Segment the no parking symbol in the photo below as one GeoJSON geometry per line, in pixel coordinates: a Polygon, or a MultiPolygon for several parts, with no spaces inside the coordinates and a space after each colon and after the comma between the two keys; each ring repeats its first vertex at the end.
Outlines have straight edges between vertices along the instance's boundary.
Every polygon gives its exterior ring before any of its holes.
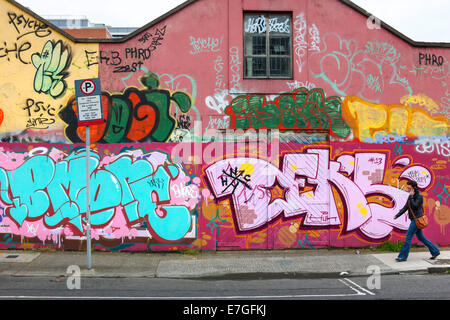
{"type": "Polygon", "coordinates": [[[102,102],[100,84],[100,78],[93,78],[91,79],[75,80],[75,89],[77,104],[77,108],[78,126],[86,126],[104,123],[103,117],[102,102]]]}
{"type": "Polygon", "coordinates": [[[85,80],[83,80],[80,85],[80,89],[83,94],[86,95],[91,95],[95,90],[96,86],[94,81],[89,79],[85,80]]]}

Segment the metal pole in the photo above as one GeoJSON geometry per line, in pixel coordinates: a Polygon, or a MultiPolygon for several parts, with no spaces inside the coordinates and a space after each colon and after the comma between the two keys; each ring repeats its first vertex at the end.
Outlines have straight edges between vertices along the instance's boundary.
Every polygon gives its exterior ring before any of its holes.
{"type": "Polygon", "coordinates": [[[87,182],[86,191],[86,202],[87,224],[87,228],[86,232],[87,240],[87,267],[90,271],[91,267],[91,237],[90,202],[90,128],[89,124],[86,128],[86,184],[87,182]]]}

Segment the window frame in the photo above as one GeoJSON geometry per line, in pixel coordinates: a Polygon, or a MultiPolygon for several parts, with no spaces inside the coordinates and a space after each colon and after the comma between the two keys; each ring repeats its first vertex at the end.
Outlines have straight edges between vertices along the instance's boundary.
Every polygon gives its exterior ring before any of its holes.
{"type": "Polygon", "coordinates": [[[292,12],[262,11],[245,11],[243,14],[243,69],[243,80],[250,80],[258,79],[267,80],[281,80],[286,79],[293,80],[293,39],[292,12]],[[245,45],[247,39],[251,39],[254,37],[260,37],[264,34],[257,33],[253,34],[245,32],[245,23],[248,15],[254,15],[263,16],[266,20],[266,30],[264,36],[265,38],[266,54],[247,54],[245,45]],[[289,17],[289,24],[290,32],[289,34],[283,33],[270,33],[269,20],[271,15],[285,15],[289,17]],[[266,75],[262,76],[249,76],[247,73],[247,58],[266,58],[266,75]],[[288,47],[289,51],[287,55],[274,55],[270,53],[270,37],[288,37],[289,41],[288,47]],[[278,58],[287,58],[289,64],[288,68],[289,74],[280,76],[276,75],[271,75],[270,64],[270,59],[275,57],[278,58]]]}

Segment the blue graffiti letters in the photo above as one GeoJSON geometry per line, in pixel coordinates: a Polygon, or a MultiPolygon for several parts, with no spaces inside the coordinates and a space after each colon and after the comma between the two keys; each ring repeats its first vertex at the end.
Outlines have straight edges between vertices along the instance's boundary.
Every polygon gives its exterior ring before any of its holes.
{"type": "MultiPolygon", "coordinates": [[[[153,151],[146,155],[145,159],[135,159],[128,154],[119,155],[115,160],[103,165],[97,152],[92,151],[90,158],[90,196],[91,226],[99,228],[106,227],[120,210],[126,219],[129,227],[145,219],[150,233],[156,239],[163,242],[174,241],[182,239],[191,228],[191,214],[187,206],[171,203],[170,185],[179,175],[181,169],[167,160],[155,162],[154,158],[162,159],[160,151],[153,151]]],[[[63,159],[57,161],[46,155],[37,155],[29,158],[15,170],[0,169],[0,198],[7,207],[6,213],[19,227],[26,221],[34,221],[42,219],[46,227],[52,229],[68,225],[75,234],[83,234],[86,223],[86,152],[82,150],[72,152],[63,159]]]]}

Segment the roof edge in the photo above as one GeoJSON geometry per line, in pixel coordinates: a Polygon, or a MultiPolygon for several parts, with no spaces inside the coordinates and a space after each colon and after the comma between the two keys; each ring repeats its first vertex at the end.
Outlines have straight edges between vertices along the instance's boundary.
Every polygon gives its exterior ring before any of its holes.
{"type": "Polygon", "coordinates": [[[125,42],[132,38],[143,31],[153,26],[162,21],[193,3],[198,0],[188,0],[182,3],[176,7],[157,18],[132,32],[132,33],[120,38],[98,38],[100,39],[92,38],[76,38],[72,36],[59,27],[51,23],[46,19],[42,17],[30,9],[17,2],[14,0],[6,0],[6,1],[32,16],[36,19],[41,21],[71,41],[77,43],[120,43],[125,42]]]}
{"type": "Polygon", "coordinates": [[[46,19],[42,17],[30,9],[13,0],[5,0],[8,2],[23,11],[32,16],[36,19],[39,20],[45,24],[71,41],[76,42],[94,43],[98,42],[102,42],[102,40],[109,40],[107,39],[93,39],[95,38],[83,39],[75,38],[69,34],[59,27],[51,23],[46,19]]]}
{"type": "MultiPolygon", "coordinates": [[[[38,15],[38,14],[24,6],[14,0],[7,0],[8,2],[22,10],[28,14],[41,21],[59,33],[73,42],[78,43],[120,43],[125,42],[147,29],[155,25],[188,6],[197,1],[198,0],[187,0],[176,7],[150,22],[132,32],[132,33],[120,38],[76,38],[72,36],[59,27],[51,23],[46,19],[38,15]]],[[[450,48],[450,42],[429,42],[415,41],[400,32],[380,19],[380,26],[392,34],[414,47],[437,47],[450,48]]],[[[344,4],[368,18],[373,15],[349,0],[338,0],[344,4]]]]}
{"type": "MultiPolygon", "coordinates": [[[[429,42],[415,41],[400,32],[383,21],[377,17],[380,22],[380,26],[392,34],[401,39],[409,44],[414,47],[439,47],[450,48],[450,42],[429,42]]],[[[349,0],[338,0],[342,3],[346,5],[368,18],[372,16],[376,17],[370,13],[349,0]]]]}
{"type": "Polygon", "coordinates": [[[129,34],[121,38],[118,38],[117,41],[113,41],[115,42],[124,42],[132,38],[138,34],[151,27],[166,19],[172,15],[180,11],[186,7],[197,1],[198,0],[187,0],[164,14],[153,20],[129,34]]]}

